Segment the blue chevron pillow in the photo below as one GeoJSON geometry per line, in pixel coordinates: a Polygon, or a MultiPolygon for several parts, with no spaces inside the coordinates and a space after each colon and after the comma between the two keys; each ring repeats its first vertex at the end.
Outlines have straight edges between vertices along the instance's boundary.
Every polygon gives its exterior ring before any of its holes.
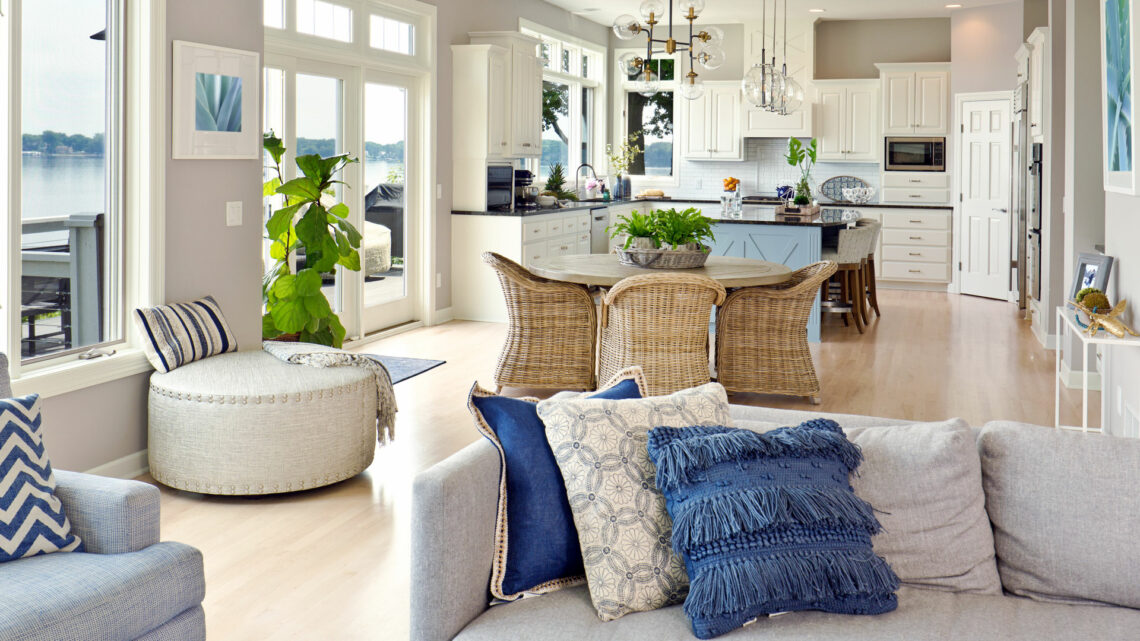
{"type": "Polygon", "coordinates": [[[0,562],[55,552],[83,551],[82,541],[73,534],[61,502],[54,494],[56,483],[42,440],[40,404],[38,394],[0,401],[0,562]]]}
{"type": "Polygon", "coordinates": [[[855,496],[848,477],[862,463],[862,453],[833,421],[821,419],[764,433],[724,427],[656,428],[649,433],[648,452],[656,467],[656,479],[673,522],[673,548],[685,561],[691,589],[683,607],[698,638],[707,639],[725,634],[762,615],[811,609],[843,614],[878,614],[896,609],[899,580],[888,564],[874,553],[870,537],[881,529],[870,504],[855,496]]]}

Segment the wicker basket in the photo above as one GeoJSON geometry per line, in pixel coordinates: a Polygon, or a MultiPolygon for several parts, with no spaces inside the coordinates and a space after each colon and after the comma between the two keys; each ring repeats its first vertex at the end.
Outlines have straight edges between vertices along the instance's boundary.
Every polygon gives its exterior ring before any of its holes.
{"type": "Polygon", "coordinates": [[[643,268],[668,270],[689,269],[703,267],[709,255],[709,248],[702,245],[701,249],[691,250],[620,248],[615,248],[621,264],[643,268]]]}

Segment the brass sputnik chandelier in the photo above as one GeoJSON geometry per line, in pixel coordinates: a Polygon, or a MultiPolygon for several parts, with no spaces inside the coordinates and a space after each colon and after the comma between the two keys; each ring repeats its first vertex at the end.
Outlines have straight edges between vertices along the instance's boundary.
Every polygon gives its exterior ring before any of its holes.
{"type": "Polygon", "coordinates": [[[660,63],[653,65],[655,55],[665,54],[670,56],[677,52],[688,52],[689,70],[682,80],[680,90],[682,96],[691,100],[702,97],[705,87],[695,70],[697,63],[704,69],[713,70],[722,66],[726,60],[726,54],[723,48],[724,32],[719,27],[711,26],[698,32],[693,24],[705,7],[705,0],[681,0],[677,5],[688,23],[689,33],[688,38],[679,42],[674,36],[673,13],[673,0],[668,0],[668,37],[663,39],[655,38],[655,29],[660,23],[666,9],[666,2],[659,0],[644,0],[639,9],[645,23],[641,23],[632,15],[622,15],[616,18],[613,24],[613,31],[620,40],[633,40],[638,34],[645,33],[648,38],[644,57],[630,52],[618,58],[619,72],[635,79],[637,92],[647,97],[654,95],[660,90],[660,63]],[[654,49],[658,45],[663,45],[663,49],[654,49]]]}

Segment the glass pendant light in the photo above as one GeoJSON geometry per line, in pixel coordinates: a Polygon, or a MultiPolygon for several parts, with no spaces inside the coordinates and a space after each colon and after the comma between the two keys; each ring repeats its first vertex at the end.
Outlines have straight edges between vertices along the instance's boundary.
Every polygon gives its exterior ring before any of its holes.
{"type": "Polygon", "coordinates": [[[682,79],[680,90],[682,97],[689,100],[695,100],[701,98],[705,92],[705,87],[704,83],[696,73],[692,71],[682,79]]]}
{"type": "Polygon", "coordinates": [[[646,0],[640,4],[640,12],[643,19],[647,22],[651,20],[660,21],[664,14],[665,8],[664,3],[660,0],[646,0]]]}
{"type": "Polygon", "coordinates": [[[705,0],[683,0],[678,4],[682,16],[687,17],[690,13],[691,8],[693,17],[698,17],[705,7],[705,0]]]}
{"type": "Polygon", "coordinates": [[[633,83],[633,90],[644,97],[651,97],[657,94],[660,88],[660,82],[658,74],[654,73],[651,69],[645,68],[641,73],[637,80],[633,83]]]}
{"type": "Polygon", "coordinates": [[[617,61],[619,72],[627,78],[632,78],[636,76],[640,73],[642,66],[642,59],[635,53],[629,52],[619,57],[617,61]]]}
{"type": "Polygon", "coordinates": [[[763,40],[761,62],[755,65],[745,73],[742,83],[742,92],[750,104],[760,108],[769,109],[771,105],[772,94],[771,75],[769,66],[766,62],[766,46],[767,42],[766,33],[766,0],[764,0],[762,11],[763,20],[761,33],[763,40]]]}
{"type": "Polygon", "coordinates": [[[781,113],[785,115],[793,113],[799,110],[803,105],[805,94],[803,87],[791,76],[784,77],[783,103],[781,113]]]}
{"type": "Polygon", "coordinates": [[[704,46],[696,56],[697,61],[705,68],[711,70],[715,70],[724,65],[727,60],[727,55],[724,49],[719,45],[714,45],[710,44],[704,46]]]}
{"type": "Polygon", "coordinates": [[[615,18],[613,25],[613,32],[620,40],[631,40],[641,31],[640,26],[637,21],[632,15],[624,14],[615,18]]]}

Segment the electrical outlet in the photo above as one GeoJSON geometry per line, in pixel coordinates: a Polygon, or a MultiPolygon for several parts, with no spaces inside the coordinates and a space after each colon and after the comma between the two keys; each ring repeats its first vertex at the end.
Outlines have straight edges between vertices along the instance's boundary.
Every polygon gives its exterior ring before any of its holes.
{"type": "Polygon", "coordinates": [[[699,190],[703,188],[703,179],[699,177],[695,180],[695,188],[699,190]]]}
{"type": "Polygon", "coordinates": [[[436,287],[441,289],[443,281],[442,278],[442,273],[437,273],[436,276],[436,287]]]}
{"type": "Polygon", "coordinates": [[[443,195],[443,185],[441,184],[437,184],[437,200],[442,199],[443,195]]]}
{"type": "Polygon", "coordinates": [[[227,226],[238,226],[242,225],[243,213],[241,201],[231,201],[226,203],[226,222],[227,226]]]}

